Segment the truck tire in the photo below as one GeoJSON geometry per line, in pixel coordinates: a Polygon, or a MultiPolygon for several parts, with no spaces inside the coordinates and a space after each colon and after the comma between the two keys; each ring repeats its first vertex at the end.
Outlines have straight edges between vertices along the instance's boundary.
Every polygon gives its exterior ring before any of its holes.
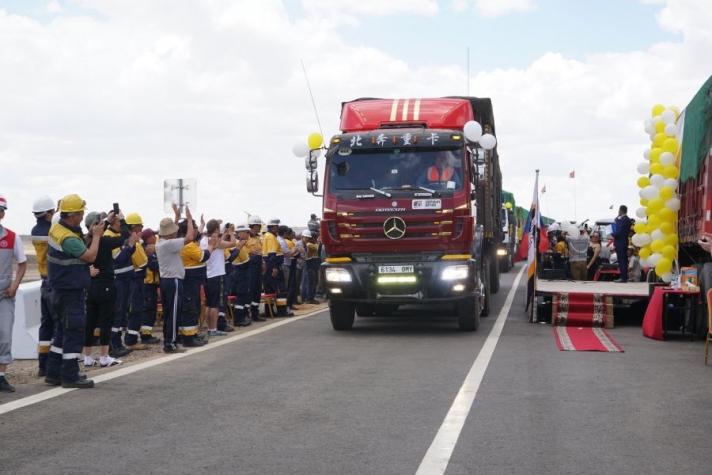
{"type": "Polygon", "coordinates": [[[500,270],[499,265],[491,265],[490,268],[490,293],[495,294],[499,292],[500,286],[500,270]]]}
{"type": "Polygon", "coordinates": [[[458,324],[460,331],[475,331],[478,329],[480,322],[480,310],[478,307],[478,299],[474,297],[469,297],[460,301],[457,306],[458,324]]]}
{"type": "Polygon", "coordinates": [[[330,300],[329,305],[330,318],[332,323],[333,329],[339,331],[350,330],[353,325],[355,317],[355,306],[353,303],[330,300]]]}
{"type": "Polygon", "coordinates": [[[359,317],[363,317],[372,316],[376,307],[372,304],[356,304],[355,309],[356,309],[356,313],[359,317]]]}
{"type": "Polygon", "coordinates": [[[490,291],[490,286],[489,282],[490,278],[490,260],[487,256],[483,260],[482,278],[484,293],[483,303],[481,311],[481,316],[484,317],[488,316],[490,312],[490,300],[491,296],[490,291]]]}
{"type": "Polygon", "coordinates": [[[500,273],[507,273],[510,269],[509,262],[509,257],[508,257],[504,259],[499,259],[499,263],[500,273]]]}

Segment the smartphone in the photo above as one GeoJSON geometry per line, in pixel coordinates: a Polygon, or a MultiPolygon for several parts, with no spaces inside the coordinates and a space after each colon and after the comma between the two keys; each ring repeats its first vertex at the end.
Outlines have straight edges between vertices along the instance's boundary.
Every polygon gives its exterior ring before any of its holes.
{"type": "Polygon", "coordinates": [[[101,214],[98,214],[95,219],[94,224],[97,225],[101,222],[101,214]]]}
{"type": "Polygon", "coordinates": [[[119,205],[118,203],[113,203],[113,211],[115,216],[117,216],[119,213],[120,212],[119,205]]]}

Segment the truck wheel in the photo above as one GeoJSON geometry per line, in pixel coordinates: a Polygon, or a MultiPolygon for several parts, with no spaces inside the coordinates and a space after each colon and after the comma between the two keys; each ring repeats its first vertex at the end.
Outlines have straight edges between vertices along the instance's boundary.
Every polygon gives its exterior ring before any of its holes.
{"type": "Polygon", "coordinates": [[[490,291],[490,286],[489,282],[490,278],[490,260],[487,256],[483,260],[482,278],[484,294],[483,305],[481,311],[481,316],[485,317],[489,315],[490,311],[490,300],[491,296],[490,291]]]}
{"type": "Polygon", "coordinates": [[[355,305],[356,313],[359,317],[363,317],[372,316],[374,312],[375,308],[375,306],[371,304],[359,304],[355,305]]]}
{"type": "Polygon", "coordinates": [[[331,300],[330,299],[329,304],[330,317],[334,330],[340,331],[352,329],[355,317],[355,304],[348,302],[342,302],[331,300]]]}
{"type": "Polygon", "coordinates": [[[499,260],[499,267],[500,273],[506,273],[510,270],[509,263],[509,257],[507,257],[507,258],[499,260]]]}
{"type": "Polygon", "coordinates": [[[379,304],[375,306],[375,314],[377,315],[386,316],[390,315],[394,313],[399,309],[399,305],[395,304],[379,304]]]}
{"type": "Polygon", "coordinates": [[[478,298],[470,297],[460,301],[457,306],[458,323],[460,331],[475,331],[478,329],[480,322],[480,310],[478,307],[478,298]]]}
{"type": "Polygon", "coordinates": [[[500,286],[500,278],[499,265],[490,265],[490,292],[494,294],[498,293],[500,286]]]}

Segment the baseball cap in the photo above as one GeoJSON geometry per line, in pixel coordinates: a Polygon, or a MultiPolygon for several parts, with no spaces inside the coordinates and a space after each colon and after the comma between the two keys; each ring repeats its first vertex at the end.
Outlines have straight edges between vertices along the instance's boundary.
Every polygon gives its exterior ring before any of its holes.
{"type": "Polygon", "coordinates": [[[150,238],[156,234],[156,232],[150,228],[147,228],[143,230],[141,234],[141,238],[144,242],[145,241],[150,238]]]}
{"type": "Polygon", "coordinates": [[[85,217],[85,219],[84,223],[87,229],[98,219],[101,220],[105,219],[107,216],[107,214],[103,212],[99,212],[93,211],[88,213],[85,217]]]}
{"type": "Polygon", "coordinates": [[[8,208],[6,199],[5,198],[1,193],[0,195],[0,208],[2,209],[6,209],[8,208]]]}

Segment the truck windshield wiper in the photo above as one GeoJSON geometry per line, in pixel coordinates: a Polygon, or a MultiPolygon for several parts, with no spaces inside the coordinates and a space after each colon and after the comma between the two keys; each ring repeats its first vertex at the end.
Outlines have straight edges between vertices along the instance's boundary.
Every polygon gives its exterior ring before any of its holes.
{"type": "Polygon", "coordinates": [[[387,192],[380,189],[374,187],[370,187],[369,189],[385,196],[389,198],[392,196],[391,194],[387,192]]]}
{"type": "Polygon", "coordinates": [[[421,186],[415,186],[416,189],[419,189],[428,192],[432,194],[435,194],[436,192],[436,190],[431,189],[421,186]]]}

